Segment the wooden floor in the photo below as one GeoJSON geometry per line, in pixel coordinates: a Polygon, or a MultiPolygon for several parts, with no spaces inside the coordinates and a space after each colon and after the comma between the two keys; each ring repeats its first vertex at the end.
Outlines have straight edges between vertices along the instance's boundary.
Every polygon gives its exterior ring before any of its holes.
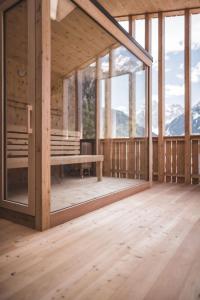
{"type": "Polygon", "coordinates": [[[42,233],[9,222],[4,220],[0,220],[0,299],[34,299],[103,300],[135,300],[139,299],[156,300],[183,300],[200,299],[200,186],[189,186],[172,184],[160,185],[155,184],[153,188],[69,222],[42,233]]]}

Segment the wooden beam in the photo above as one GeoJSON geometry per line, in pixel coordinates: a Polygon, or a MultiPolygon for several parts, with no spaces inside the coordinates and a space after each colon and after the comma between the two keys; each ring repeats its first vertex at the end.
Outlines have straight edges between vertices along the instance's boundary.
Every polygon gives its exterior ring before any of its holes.
{"type": "Polygon", "coordinates": [[[35,0],[30,0],[27,2],[28,8],[28,51],[28,72],[27,70],[28,78],[28,105],[33,108],[32,111],[32,116],[30,115],[30,119],[32,130],[32,134],[28,134],[28,160],[29,164],[28,171],[28,208],[32,215],[35,215],[35,68],[35,42],[36,44],[35,35],[35,0]]]}
{"type": "Polygon", "coordinates": [[[96,98],[95,96],[96,102],[95,108],[96,122],[96,154],[100,154],[100,96],[99,98],[100,92],[100,79],[99,81],[100,75],[99,77],[100,69],[100,58],[97,58],[96,61],[96,98]]]}
{"type": "Polygon", "coordinates": [[[56,16],[56,20],[60,22],[63,19],[73,11],[76,7],[70,0],[58,0],[57,11],[56,16]]]}
{"type": "Polygon", "coordinates": [[[132,17],[130,14],[128,17],[129,33],[132,37],[133,35],[133,26],[132,17]]]}
{"type": "Polygon", "coordinates": [[[158,180],[161,182],[165,181],[164,180],[164,138],[163,140],[165,128],[164,111],[165,107],[164,98],[164,75],[165,69],[164,64],[164,60],[165,38],[165,26],[163,13],[159,13],[158,18],[158,27],[159,25],[158,32],[158,81],[158,132],[159,130],[158,139],[158,159],[159,157],[158,164],[158,180]]]}
{"type": "Polygon", "coordinates": [[[44,230],[49,228],[50,224],[50,123],[51,113],[50,115],[51,83],[50,79],[51,69],[51,61],[50,52],[51,42],[50,27],[51,29],[50,20],[50,0],[35,0],[36,6],[36,82],[36,178],[36,228],[39,230],[44,230]]]}
{"type": "Polygon", "coordinates": [[[3,77],[3,47],[4,49],[3,42],[3,15],[4,14],[0,13],[0,58],[0,121],[1,119],[0,126],[0,142],[1,140],[0,147],[0,202],[3,202],[4,198],[4,123],[5,125],[4,116],[4,100],[3,96],[4,92],[3,77]]]}
{"type": "Polygon", "coordinates": [[[189,184],[190,182],[191,184],[191,142],[190,138],[191,130],[191,17],[189,9],[188,8],[185,12],[185,183],[189,184]]]}
{"type": "Polygon", "coordinates": [[[150,56],[141,48],[143,47],[138,47],[138,45],[126,35],[124,33],[108,16],[107,17],[103,11],[103,7],[101,11],[92,1],[88,0],[73,0],[72,2],[74,3],[81,8],[93,19],[108,32],[118,41],[122,44],[129,50],[137,57],[147,65],[149,66],[152,64],[152,60],[150,56]]]}
{"type": "MultiPolygon", "coordinates": [[[[145,155],[146,159],[145,168],[145,179],[150,181],[151,183],[152,181],[152,69],[153,68],[149,67],[146,70],[146,87],[145,108],[145,135],[149,137],[146,140],[145,151],[146,151],[145,155]]],[[[151,53],[151,49],[152,23],[151,18],[149,14],[145,14],[145,49],[150,53],[151,53]]]]}

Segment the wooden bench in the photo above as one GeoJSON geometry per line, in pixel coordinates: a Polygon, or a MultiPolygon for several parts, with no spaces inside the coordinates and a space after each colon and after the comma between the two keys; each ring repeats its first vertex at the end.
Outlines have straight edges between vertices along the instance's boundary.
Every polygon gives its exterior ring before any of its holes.
{"type": "MultiPolygon", "coordinates": [[[[97,175],[98,181],[102,181],[102,166],[104,158],[103,155],[81,155],[80,144],[80,134],[81,133],[77,132],[58,130],[51,130],[51,165],[62,165],[77,164],[92,163],[96,163],[97,168],[97,175]]],[[[22,130],[17,131],[13,127],[7,133],[7,168],[10,169],[19,168],[23,168],[28,167],[28,134],[22,130]]]]}

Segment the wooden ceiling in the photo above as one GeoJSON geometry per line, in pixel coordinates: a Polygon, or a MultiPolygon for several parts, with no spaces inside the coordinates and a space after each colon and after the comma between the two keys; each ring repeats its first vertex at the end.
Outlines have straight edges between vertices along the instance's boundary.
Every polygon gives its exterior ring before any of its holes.
{"type": "Polygon", "coordinates": [[[117,43],[115,39],[102,28],[94,21],[78,8],[76,8],[67,16],[59,22],[52,20],[52,68],[53,72],[58,74],[62,76],[66,75],[73,70],[83,64],[90,60],[106,49],[117,43]]]}
{"type": "Polygon", "coordinates": [[[113,16],[121,16],[147,13],[163,11],[178,10],[184,9],[187,8],[199,8],[200,6],[200,0],[166,0],[168,1],[162,0],[108,0],[110,1],[104,0],[98,0],[99,3],[113,16]]]}

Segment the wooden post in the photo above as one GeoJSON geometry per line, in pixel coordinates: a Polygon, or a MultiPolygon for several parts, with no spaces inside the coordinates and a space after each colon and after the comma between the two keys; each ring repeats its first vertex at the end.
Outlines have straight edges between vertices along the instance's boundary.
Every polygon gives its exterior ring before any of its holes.
{"type": "Polygon", "coordinates": [[[165,107],[164,100],[164,62],[165,36],[164,38],[165,32],[165,26],[164,19],[162,11],[158,16],[158,22],[159,26],[158,31],[158,50],[159,48],[158,57],[158,109],[158,132],[159,130],[158,139],[158,159],[159,157],[158,164],[158,178],[159,182],[164,182],[164,132],[165,128],[164,111],[165,107]]]}
{"type": "Polygon", "coordinates": [[[133,35],[133,25],[132,16],[130,15],[128,17],[129,29],[129,33],[132,37],[133,35]]]}
{"type": "Polygon", "coordinates": [[[99,154],[100,150],[100,99],[99,95],[100,91],[99,89],[100,89],[99,85],[100,85],[99,79],[100,65],[100,60],[98,57],[96,60],[96,103],[95,107],[96,125],[96,154],[99,154]]]}
{"type": "Polygon", "coordinates": [[[4,123],[5,125],[4,116],[4,101],[3,96],[4,92],[3,79],[3,15],[4,14],[0,13],[0,41],[1,45],[0,50],[0,121],[1,119],[0,124],[0,201],[1,203],[4,199],[4,154],[4,123]]]}
{"type": "MultiPolygon", "coordinates": [[[[149,137],[145,140],[145,151],[146,151],[145,155],[146,159],[145,168],[145,179],[150,181],[151,183],[152,181],[152,171],[153,173],[152,166],[152,69],[151,67],[147,67],[146,72],[146,87],[145,108],[145,136],[149,137]]],[[[148,13],[145,16],[145,48],[150,54],[151,52],[151,29],[152,31],[151,23],[151,19],[148,13]]]]}
{"type": "Polygon", "coordinates": [[[79,131],[79,106],[82,105],[82,101],[80,100],[83,100],[79,98],[79,83],[78,76],[78,72],[76,69],[75,76],[75,131],[79,131]]]}
{"type": "Polygon", "coordinates": [[[50,228],[50,116],[51,118],[50,109],[50,105],[51,91],[50,87],[51,83],[50,78],[51,67],[50,50],[51,45],[50,24],[50,0],[35,0],[36,6],[36,174],[35,178],[36,190],[36,229],[43,230],[50,228]]]}
{"type": "Polygon", "coordinates": [[[185,12],[185,183],[190,184],[191,182],[191,143],[190,139],[191,129],[191,80],[191,69],[190,71],[191,63],[191,58],[190,60],[191,55],[190,51],[191,47],[191,21],[190,12],[188,8],[185,12]]]}

